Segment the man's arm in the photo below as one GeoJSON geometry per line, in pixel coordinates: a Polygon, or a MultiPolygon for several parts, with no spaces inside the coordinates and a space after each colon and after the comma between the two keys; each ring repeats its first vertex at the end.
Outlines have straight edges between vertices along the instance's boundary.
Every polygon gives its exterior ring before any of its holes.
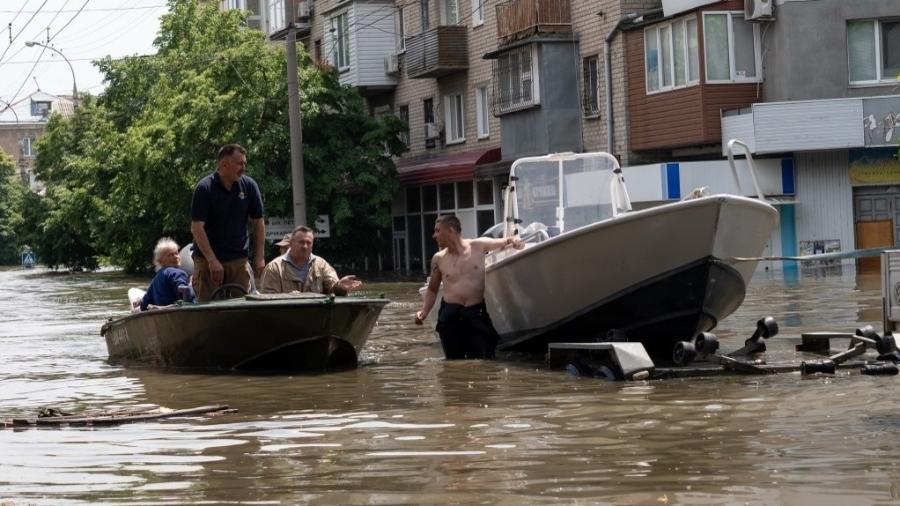
{"type": "Polygon", "coordinates": [[[261,293],[279,293],[283,292],[283,287],[281,281],[281,276],[275,263],[275,259],[267,265],[266,265],[262,272],[260,284],[261,288],[260,289],[261,293]]]}
{"type": "Polygon", "coordinates": [[[437,295],[442,279],[442,275],[439,266],[439,258],[437,253],[432,259],[432,268],[429,283],[423,298],[423,304],[422,308],[415,316],[415,323],[420,326],[428,316],[436,301],[437,295]]]}
{"type": "Polygon", "coordinates": [[[257,219],[251,219],[253,231],[255,246],[254,262],[253,264],[255,273],[258,275],[262,272],[266,265],[264,256],[265,252],[265,224],[264,219],[261,218],[257,219]]]}
{"type": "Polygon", "coordinates": [[[191,229],[195,245],[199,248],[209,266],[210,276],[210,281],[216,286],[220,285],[224,278],[224,268],[215,255],[212,249],[207,235],[204,228],[205,222],[201,221],[192,221],[191,225],[191,229]]]}
{"type": "Polygon", "coordinates": [[[485,252],[496,250],[511,245],[517,249],[522,249],[524,246],[524,242],[517,237],[511,237],[499,238],[486,238],[482,237],[470,240],[472,243],[483,248],[485,252]]]}

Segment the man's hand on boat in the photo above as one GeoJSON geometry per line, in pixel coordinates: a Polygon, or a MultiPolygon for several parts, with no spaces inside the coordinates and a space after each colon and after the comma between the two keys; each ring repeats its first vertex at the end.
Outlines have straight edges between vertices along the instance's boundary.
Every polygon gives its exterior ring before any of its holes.
{"type": "Polygon", "coordinates": [[[338,281],[338,285],[342,288],[347,292],[358,289],[363,283],[353,275],[348,275],[343,277],[338,281]]]}

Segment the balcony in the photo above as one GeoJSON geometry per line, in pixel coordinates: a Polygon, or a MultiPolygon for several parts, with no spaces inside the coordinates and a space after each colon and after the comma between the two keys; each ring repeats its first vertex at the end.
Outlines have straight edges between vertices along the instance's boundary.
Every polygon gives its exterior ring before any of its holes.
{"type": "Polygon", "coordinates": [[[462,71],[467,71],[468,64],[467,26],[450,25],[439,26],[407,39],[404,60],[407,76],[411,78],[435,78],[462,71]]]}
{"type": "Polygon", "coordinates": [[[498,38],[504,41],[525,38],[537,33],[560,32],[572,32],[570,0],[509,0],[496,6],[497,34],[498,38]]]}

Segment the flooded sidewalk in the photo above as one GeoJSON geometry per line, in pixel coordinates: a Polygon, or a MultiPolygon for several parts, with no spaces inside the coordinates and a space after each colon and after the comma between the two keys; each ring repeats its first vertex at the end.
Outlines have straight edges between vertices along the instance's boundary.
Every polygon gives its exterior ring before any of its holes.
{"type": "MultiPolygon", "coordinates": [[[[186,374],[109,366],[100,327],[110,317],[127,311],[126,289],[147,282],[114,273],[64,275],[15,269],[0,271],[0,415],[33,414],[39,407],[60,407],[71,411],[157,405],[175,409],[226,403],[240,412],[216,418],[179,418],[103,428],[0,430],[0,497],[16,504],[106,503],[401,504],[882,504],[900,501],[900,467],[892,457],[900,451],[900,401],[888,394],[900,385],[899,377],[871,377],[843,371],[834,376],[802,377],[797,373],[620,383],[572,377],[534,361],[443,361],[440,345],[429,330],[414,325],[411,317],[418,304],[418,283],[367,283],[366,290],[391,298],[368,342],[359,369],[328,374],[283,376],[186,374]]],[[[845,275],[803,278],[791,283],[765,274],[756,275],[743,306],[715,330],[725,351],[740,347],[762,315],[775,317],[784,336],[825,329],[849,332],[866,323],[881,329],[880,278],[845,275]]]]}

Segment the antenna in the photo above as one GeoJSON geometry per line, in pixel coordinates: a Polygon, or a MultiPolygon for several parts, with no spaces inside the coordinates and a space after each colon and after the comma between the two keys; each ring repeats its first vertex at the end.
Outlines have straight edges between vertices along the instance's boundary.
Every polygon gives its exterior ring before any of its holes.
{"type": "Polygon", "coordinates": [[[41,91],[39,84],[37,80],[36,76],[32,76],[33,79],[37,88],[37,91],[41,91]]]}

